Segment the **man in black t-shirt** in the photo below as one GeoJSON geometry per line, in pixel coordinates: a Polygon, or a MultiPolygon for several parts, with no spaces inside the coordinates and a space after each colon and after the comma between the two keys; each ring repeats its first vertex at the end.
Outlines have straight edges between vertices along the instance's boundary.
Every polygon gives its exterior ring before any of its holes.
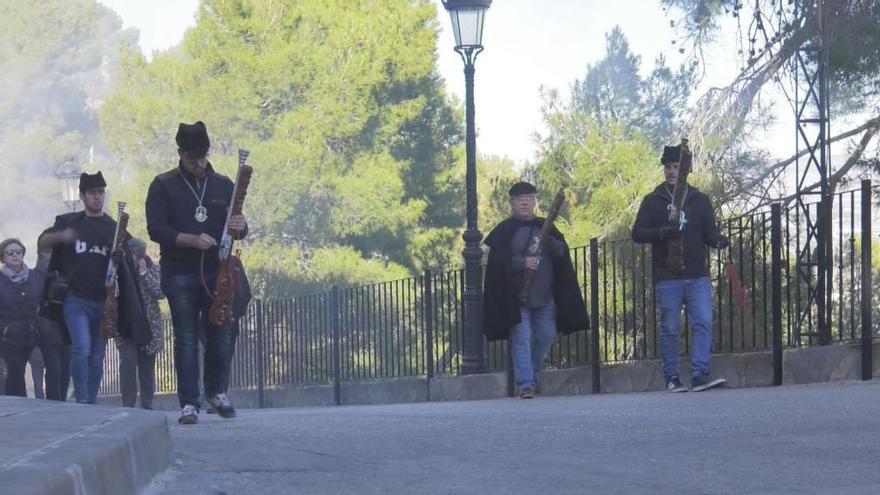
{"type": "MultiPolygon", "coordinates": [[[[224,390],[228,368],[229,356],[233,349],[232,325],[215,326],[207,320],[212,301],[210,292],[215,286],[219,267],[218,242],[222,237],[228,209],[231,205],[234,185],[230,179],[215,172],[207,158],[210,142],[205,126],[201,121],[191,125],[181,123],[176,136],[180,160],[177,167],[157,176],[150,185],[146,202],[147,227],[151,239],[160,245],[162,287],[168,301],[174,329],[174,351],[180,409],[179,424],[197,424],[200,407],[198,342],[200,325],[205,325],[204,382],[206,399],[221,417],[230,418],[235,416],[235,411],[224,390]]],[[[243,215],[233,215],[228,226],[246,235],[247,226],[243,215]]]]}
{"type": "Polygon", "coordinates": [[[93,175],[82,173],[79,183],[80,196],[85,211],[58,216],[54,226],[41,235],[38,244],[41,250],[54,249],[58,244],[60,248],[55,251],[61,259],[52,262],[62,273],[69,285],[63,303],[63,319],[72,343],[71,368],[75,399],[79,403],[95,404],[103,375],[103,366],[107,342],[99,332],[106,292],[104,284],[110,258],[116,226],[116,221],[103,212],[106,183],[100,171],[93,175]]]}

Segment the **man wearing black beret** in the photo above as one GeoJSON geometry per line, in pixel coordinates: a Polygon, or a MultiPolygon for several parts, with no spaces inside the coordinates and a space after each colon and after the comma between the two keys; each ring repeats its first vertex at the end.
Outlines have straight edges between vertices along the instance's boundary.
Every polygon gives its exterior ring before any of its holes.
{"type": "Polygon", "coordinates": [[[526,182],[518,182],[509,189],[511,216],[493,229],[484,241],[489,248],[484,287],[483,326],[487,339],[491,341],[510,338],[513,367],[519,398],[530,399],[535,397],[535,372],[541,369],[557,331],[565,334],[589,328],[586,307],[580,291],[564,237],[554,226],[550,231],[539,255],[535,250],[544,219],[536,216],[536,187],[526,182]],[[526,302],[521,302],[518,297],[525,271],[534,271],[526,302]]]}
{"type": "Polygon", "coordinates": [[[679,164],[682,151],[681,146],[665,146],[660,162],[664,167],[665,181],[643,199],[632,229],[632,238],[636,243],[652,243],[652,275],[656,300],[661,313],[660,332],[662,370],[667,392],[684,392],[688,390],[680,381],[678,370],[680,320],[682,305],[686,308],[693,335],[691,375],[691,391],[702,391],[725,383],[725,379],[712,377],[709,367],[712,343],[712,303],[707,246],[719,249],[726,248],[730,243],[718,232],[714,210],[709,198],[693,186],[687,185],[682,206],[683,218],[674,226],[670,224],[669,215],[672,205],[674,188],[678,179],[679,164]],[[668,241],[681,235],[685,270],[681,273],[670,271],[665,262],[669,248],[668,241]]]}
{"type": "MultiPolygon", "coordinates": [[[[180,123],[176,137],[179,159],[178,166],[157,176],[150,185],[146,202],[147,227],[151,239],[160,245],[162,286],[169,304],[174,330],[174,348],[181,424],[197,424],[200,407],[198,342],[200,324],[205,326],[204,378],[205,398],[223,418],[235,417],[235,410],[222,388],[228,373],[228,355],[232,353],[233,342],[231,325],[216,326],[207,320],[212,300],[209,291],[214,289],[219,267],[218,240],[222,237],[228,210],[231,206],[234,184],[230,179],[215,172],[207,157],[210,143],[205,124],[200,121],[193,124],[180,123]]],[[[242,238],[247,233],[245,216],[235,215],[229,219],[229,227],[240,230],[242,238]]]]}

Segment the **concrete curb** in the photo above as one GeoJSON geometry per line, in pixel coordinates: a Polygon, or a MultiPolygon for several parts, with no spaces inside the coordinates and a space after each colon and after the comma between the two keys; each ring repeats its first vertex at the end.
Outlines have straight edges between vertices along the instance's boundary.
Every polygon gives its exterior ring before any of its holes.
{"type": "Polygon", "coordinates": [[[11,397],[0,397],[0,485],[2,492],[19,495],[110,495],[138,493],[149,485],[153,479],[170,465],[172,446],[165,413],[24,399],[11,397]]]}

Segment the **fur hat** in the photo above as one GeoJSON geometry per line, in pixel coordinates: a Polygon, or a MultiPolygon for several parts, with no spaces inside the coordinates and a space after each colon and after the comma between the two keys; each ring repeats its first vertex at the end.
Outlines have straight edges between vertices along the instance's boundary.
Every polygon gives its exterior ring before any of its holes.
{"type": "Polygon", "coordinates": [[[88,189],[102,188],[107,186],[101,171],[99,171],[95,174],[91,175],[84,172],[80,175],[79,184],[79,189],[80,193],[85,193],[88,189]]]}
{"type": "Polygon", "coordinates": [[[201,121],[198,121],[193,124],[180,123],[175,139],[179,149],[199,158],[206,156],[210,146],[210,142],[205,124],[201,121]]]}

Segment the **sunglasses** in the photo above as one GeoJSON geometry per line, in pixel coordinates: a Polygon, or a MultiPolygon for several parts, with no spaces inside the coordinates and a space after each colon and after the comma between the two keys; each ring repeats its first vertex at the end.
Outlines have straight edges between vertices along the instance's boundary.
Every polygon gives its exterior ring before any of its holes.
{"type": "Polygon", "coordinates": [[[23,252],[19,250],[14,250],[16,251],[5,251],[5,255],[10,256],[22,256],[23,254],[23,252]]]}

